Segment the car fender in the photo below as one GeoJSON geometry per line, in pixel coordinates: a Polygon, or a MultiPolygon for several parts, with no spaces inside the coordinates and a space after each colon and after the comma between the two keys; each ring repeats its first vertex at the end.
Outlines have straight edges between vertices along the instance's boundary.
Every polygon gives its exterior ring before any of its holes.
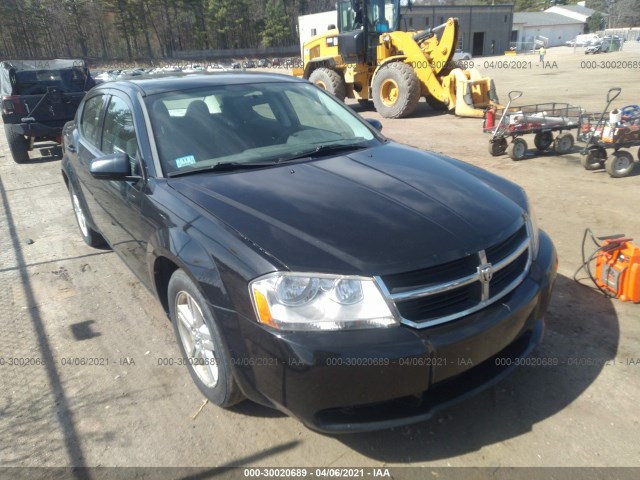
{"type": "Polygon", "coordinates": [[[222,279],[218,266],[214,260],[215,254],[191,236],[186,234],[180,227],[176,226],[159,230],[147,243],[147,265],[149,277],[153,282],[152,289],[164,305],[166,292],[160,286],[157,268],[159,259],[164,258],[183,270],[199,287],[204,296],[209,300],[212,306],[229,309],[234,309],[222,279]]]}

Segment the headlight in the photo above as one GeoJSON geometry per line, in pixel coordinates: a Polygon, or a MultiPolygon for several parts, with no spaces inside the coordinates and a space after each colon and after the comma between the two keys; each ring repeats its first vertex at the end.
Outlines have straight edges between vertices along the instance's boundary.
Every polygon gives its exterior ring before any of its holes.
{"type": "Polygon", "coordinates": [[[525,194],[526,206],[526,218],[527,226],[531,240],[532,260],[536,260],[535,259],[538,253],[539,243],[539,228],[537,223],[537,219],[534,211],[529,200],[525,194]]]}
{"type": "Polygon", "coordinates": [[[308,274],[280,272],[266,275],[251,282],[249,288],[256,315],[259,322],[274,328],[284,330],[335,330],[361,328],[387,327],[398,323],[384,297],[373,279],[363,277],[320,274],[308,274]]]}

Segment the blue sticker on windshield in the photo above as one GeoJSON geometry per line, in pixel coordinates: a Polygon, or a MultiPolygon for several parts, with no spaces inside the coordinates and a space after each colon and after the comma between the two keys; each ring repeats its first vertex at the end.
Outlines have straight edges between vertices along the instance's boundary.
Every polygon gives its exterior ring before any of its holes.
{"type": "Polygon", "coordinates": [[[180,157],[175,160],[176,164],[177,167],[180,168],[191,165],[195,164],[196,162],[194,155],[189,155],[181,157],[180,157]]]}

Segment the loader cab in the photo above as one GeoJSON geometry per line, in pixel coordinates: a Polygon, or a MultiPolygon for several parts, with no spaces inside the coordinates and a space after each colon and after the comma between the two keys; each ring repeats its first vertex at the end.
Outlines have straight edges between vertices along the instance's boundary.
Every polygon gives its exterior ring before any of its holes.
{"type": "Polygon", "coordinates": [[[376,51],[380,35],[397,29],[399,22],[399,0],[340,0],[337,5],[338,11],[338,52],[346,63],[367,63],[374,64],[376,60],[376,51]]]}

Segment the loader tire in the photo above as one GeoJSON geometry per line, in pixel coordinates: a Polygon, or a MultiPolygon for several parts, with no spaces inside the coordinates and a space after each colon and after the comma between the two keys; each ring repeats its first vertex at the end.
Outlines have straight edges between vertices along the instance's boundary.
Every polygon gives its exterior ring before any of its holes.
{"type": "Polygon", "coordinates": [[[384,118],[399,118],[406,117],[414,111],[420,99],[420,84],[417,75],[410,65],[400,62],[392,62],[381,67],[376,74],[373,80],[372,86],[373,92],[373,101],[376,109],[384,118]]]}
{"type": "Polygon", "coordinates": [[[318,68],[311,73],[309,80],[317,86],[332,94],[341,101],[344,101],[346,94],[346,86],[344,80],[340,74],[335,71],[328,68],[318,68]]]}
{"type": "Polygon", "coordinates": [[[11,126],[5,125],[4,127],[8,145],[14,161],[19,164],[25,163],[29,161],[29,157],[28,153],[29,143],[24,135],[14,132],[11,126]]]}

